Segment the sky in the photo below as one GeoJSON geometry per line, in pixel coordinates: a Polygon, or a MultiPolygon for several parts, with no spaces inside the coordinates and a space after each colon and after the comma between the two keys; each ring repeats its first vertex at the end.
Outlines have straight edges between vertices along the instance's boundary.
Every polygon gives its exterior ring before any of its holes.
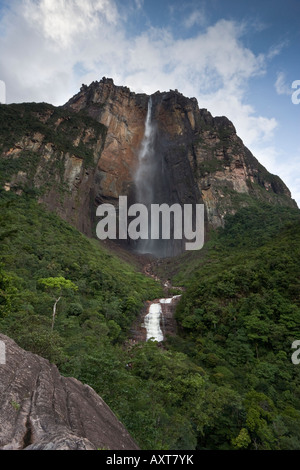
{"type": "Polygon", "coordinates": [[[0,0],[0,101],[6,89],[6,102],[46,102],[61,106],[78,92],[82,84],[88,84],[105,76],[113,79],[115,84],[125,86],[136,92],[152,93],[177,89],[187,97],[196,97],[200,108],[206,108],[215,116],[227,116],[233,123],[244,143],[258,159],[271,173],[279,175],[288,186],[300,208],[300,53],[300,0],[4,0],[0,0]]]}

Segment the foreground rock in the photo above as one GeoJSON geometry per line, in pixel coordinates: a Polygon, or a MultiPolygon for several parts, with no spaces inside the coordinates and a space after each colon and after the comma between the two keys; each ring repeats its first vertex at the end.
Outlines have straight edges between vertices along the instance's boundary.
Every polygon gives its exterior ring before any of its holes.
{"type": "Polygon", "coordinates": [[[73,378],[68,378],[61,376],[57,368],[46,360],[34,354],[22,350],[12,339],[0,334],[0,341],[4,342],[6,353],[6,364],[0,364],[0,450],[94,450],[98,449],[117,450],[138,450],[137,445],[126,430],[103,400],[96,393],[93,389],[73,378]]]}

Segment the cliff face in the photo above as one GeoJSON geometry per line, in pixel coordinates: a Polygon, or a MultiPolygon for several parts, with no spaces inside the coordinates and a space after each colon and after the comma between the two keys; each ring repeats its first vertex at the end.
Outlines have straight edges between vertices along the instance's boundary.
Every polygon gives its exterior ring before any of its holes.
{"type": "Polygon", "coordinates": [[[99,449],[116,450],[137,450],[138,447],[129,434],[110,409],[91,387],[84,385],[76,379],[61,376],[56,367],[43,358],[19,348],[16,343],[9,338],[0,334],[0,340],[5,344],[6,352],[6,363],[0,365],[0,450],[95,450],[99,449]]]}
{"type": "Polygon", "coordinates": [[[105,140],[106,128],[84,114],[77,114],[45,104],[26,103],[21,105],[0,106],[0,186],[6,191],[13,191],[19,194],[26,192],[36,195],[50,210],[54,210],[63,218],[85,234],[92,235],[95,215],[95,205],[96,191],[95,182],[97,170],[97,164],[100,158],[105,140]]]}
{"type": "Polygon", "coordinates": [[[133,93],[126,87],[116,87],[112,80],[103,78],[101,82],[93,82],[89,87],[83,86],[80,92],[65,105],[65,109],[71,109],[76,112],[83,111],[107,128],[107,133],[104,148],[98,162],[96,179],[97,191],[97,198],[99,202],[116,200],[121,195],[128,195],[131,191],[134,175],[138,161],[138,152],[143,138],[148,99],[147,95],[133,93]]]}
{"type": "MultiPolygon", "coordinates": [[[[138,164],[139,153],[144,136],[149,96],[132,92],[126,87],[115,86],[112,80],[104,78],[99,82],[94,82],[89,86],[83,85],[79,93],[60,109],[46,104],[1,105],[0,110],[1,127],[0,146],[1,186],[6,190],[37,192],[39,199],[86,235],[94,235],[96,205],[106,202],[117,204],[119,195],[128,195],[131,202],[136,200],[134,180],[138,164]]],[[[279,177],[270,174],[255,158],[236,134],[233,124],[225,117],[214,117],[205,109],[200,109],[195,98],[186,98],[176,90],[164,93],[158,92],[151,96],[152,105],[151,116],[154,131],[152,180],[149,175],[145,175],[145,187],[151,183],[156,203],[205,203],[207,226],[216,228],[223,225],[225,214],[235,213],[238,208],[249,203],[250,198],[296,208],[288,189],[279,177]]],[[[180,245],[175,253],[181,250],[180,245]]]]}
{"type": "Polygon", "coordinates": [[[264,168],[244,145],[242,141],[237,135],[233,124],[225,117],[214,117],[205,109],[199,109],[196,98],[189,99],[176,92],[155,95],[155,115],[158,125],[161,141],[166,143],[164,151],[174,185],[174,189],[181,188],[181,201],[183,194],[187,195],[187,188],[193,196],[189,198],[205,204],[206,212],[209,225],[215,228],[224,224],[224,218],[227,213],[235,213],[238,208],[247,203],[246,195],[267,202],[291,206],[296,206],[286,185],[276,176],[272,175],[264,168]]]}
{"type": "MultiPolygon", "coordinates": [[[[209,224],[214,227],[223,226],[225,214],[236,212],[238,207],[247,204],[247,196],[264,201],[287,206],[296,207],[289,190],[279,177],[272,175],[264,168],[244,145],[242,141],[237,135],[233,124],[225,117],[214,117],[205,109],[200,109],[195,98],[186,98],[176,90],[164,93],[158,92],[152,95],[152,121],[155,126],[155,153],[160,171],[154,179],[155,185],[156,202],[204,203],[209,224]]],[[[138,153],[143,137],[149,97],[143,94],[132,93],[128,88],[115,86],[112,80],[104,78],[101,82],[95,82],[88,87],[84,85],[79,94],[73,97],[66,105],[76,111],[83,110],[108,128],[107,137],[102,155],[98,165],[99,191],[99,200],[106,198],[116,198],[120,195],[130,195],[133,191],[133,181],[138,161],[138,153]]]]}

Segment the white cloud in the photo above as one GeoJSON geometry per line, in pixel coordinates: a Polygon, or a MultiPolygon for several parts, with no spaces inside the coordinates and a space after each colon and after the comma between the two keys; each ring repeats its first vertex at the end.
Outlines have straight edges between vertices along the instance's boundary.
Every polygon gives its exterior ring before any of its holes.
{"type": "Polygon", "coordinates": [[[270,61],[271,60],[275,57],[281,54],[282,50],[286,47],[289,45],[287,44],[289,44],[287,40],[285,40],[281,42],[270,47],[267,57],[270,61]]]}
{"type": "Polygon", "coordinates": [[[290,86],[287,82],[286,76],[284,72],[278,72],[277,74],[277,78],[275,84],[275,88],[278,95],[291,95],[293,90],[291,88],[291,84],[290,86]]]}
{"type": "Polygon", "coordinates": [[[93,79],[102,77],[113,62],[120,59],[122,53],[118,44],[123,43],[123,33],[120,34],[119,19],[117,9],[113,0],[14,0],[10,8],[2,19],[0,25],[1,31],[5,31],[0,40],[0,69],[2,74],[1,78],[6,82],[8,101],[48,101],[54,104],[61,104],[77,91],[81,80],[75,72],[74,65],[81,61],[83,68],[98,74],[93,79]]]}
{"type": "MultiPolygon", "coordinates": [[[[136,89],[143,89],[149,93],[162,89],[177,88],[185,94],[195,96],[212,96],[221,89],[238,98],[241,105],[245,86],[250,78],[264,72],[264,58],[245,48],[240,40],[243,32],[243,27],[231,21],[222,20],[191,39],[177,39],[167,30],[150,27],[138,36],[128,39],[126,32],[126,23],[119,17],[115,0],[25,0],[25,2],[16,1],[17,9],[7,19],[8,27],[0,57],[0,64],[5,73],[4,79],[9,79],[8,86],[18,101],[23,94],[24,100],[32,99],[52,101],[56,93],[55,105],[64,94],[66,99],[75,92],[74,85],[78,82],[98,79],[105,75],[113,78],[121,84],[127,84],[136,89]],[[74,66],[79,63],[88,72],[78,77],[78,70],[74,66]]],[[[200,18],[192,11],[190,21],[195,21],[200,18]]]]}
{"type": "MultiPolygon", "coordinates": [[[[9,76],[8,69],[16,75],[15,80],[20,80],[19,86],[26,100],[28,86],[32,94],[34,88],[39,95],[39,89],[45,92],[44,84],[46,79],[51,82],[58,75],[66,74],[72,79],[74,65],[79,62],[97,79],[103,75],[115,77],[115,72],[125,83],[129,78],[132,85],[142,88],[149,82],[155,90],[174,87],[195,95],[199,92],[217,90],[225,84],[238,94],[247,79],[263,72],[263,57],[254,54],[239,41],[243,31],[243,27],[231,21],[221,20],[202,33],[190,39],[176,39],[167,30],[149,27],[144,33],[128,40],[126,33],[126,26],[118,14],[116,3],[112,0],[25,0],[24,2],[16,1],[17,9],[6,18],[8,26],[7,33],[3,41],[3,48],[0,60],[3,69],[9,76]],[[30,86],[26,77],[32,69],[31,78],[34,82],[34,87],[30,86]]],[[[195,21],[199,18],[197,12],[192,11],[189,21],[195,21]]],[[[49,99],[49,89],[44,96],[45,100],[49,99]]],[[[57,93],[64,86],[57,84],[57,93]]]]}
{"type": "Polygon", "coordinates": [[[185,18],[183,22],[184,26],[188,29],[193,27],[194,26],[198,26],[196,25],[203,26],[206,22],[206,16],[203,10],[194,10],[185,18]]]}
{"type": "Polygon", "coordinates": [[[135,5],[138,10],[141,10],[142,9],[144,4],[144,0],[135,0],[135,5]]]}
{"type": "Polygon", "coordinates": [[[45,38],[56,43],[59,47],[63,48],[71,46],[78,36],[82,37],[83,34],[94,30],[101,25],[101,17],[108,23],[116,24],[118,16],[116,7],[114,3],[108,0],[42,0],[38,1],[30,0],[25,0],[24,5],[24,18],[32,27],[37,29],[45,38]]]}

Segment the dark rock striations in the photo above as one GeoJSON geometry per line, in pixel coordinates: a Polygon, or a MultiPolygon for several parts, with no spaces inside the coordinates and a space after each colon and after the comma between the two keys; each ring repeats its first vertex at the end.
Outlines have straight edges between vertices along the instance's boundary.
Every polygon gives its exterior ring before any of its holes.
{"type": "Polygon", "coordinates": [[[91,387],[84,385],[76,379],[61,376],[56,366],[51,364],[46,360],[34,354],[25,351],[18,347],[14,341],[5,336],[0,334],[0,341],[5,342],[6,352],[6,364],[0,364],[0,450],[94,450],[98,449],[115,450],[137,450],[138,447],[129,434],[110,409],[91,387]]]}

